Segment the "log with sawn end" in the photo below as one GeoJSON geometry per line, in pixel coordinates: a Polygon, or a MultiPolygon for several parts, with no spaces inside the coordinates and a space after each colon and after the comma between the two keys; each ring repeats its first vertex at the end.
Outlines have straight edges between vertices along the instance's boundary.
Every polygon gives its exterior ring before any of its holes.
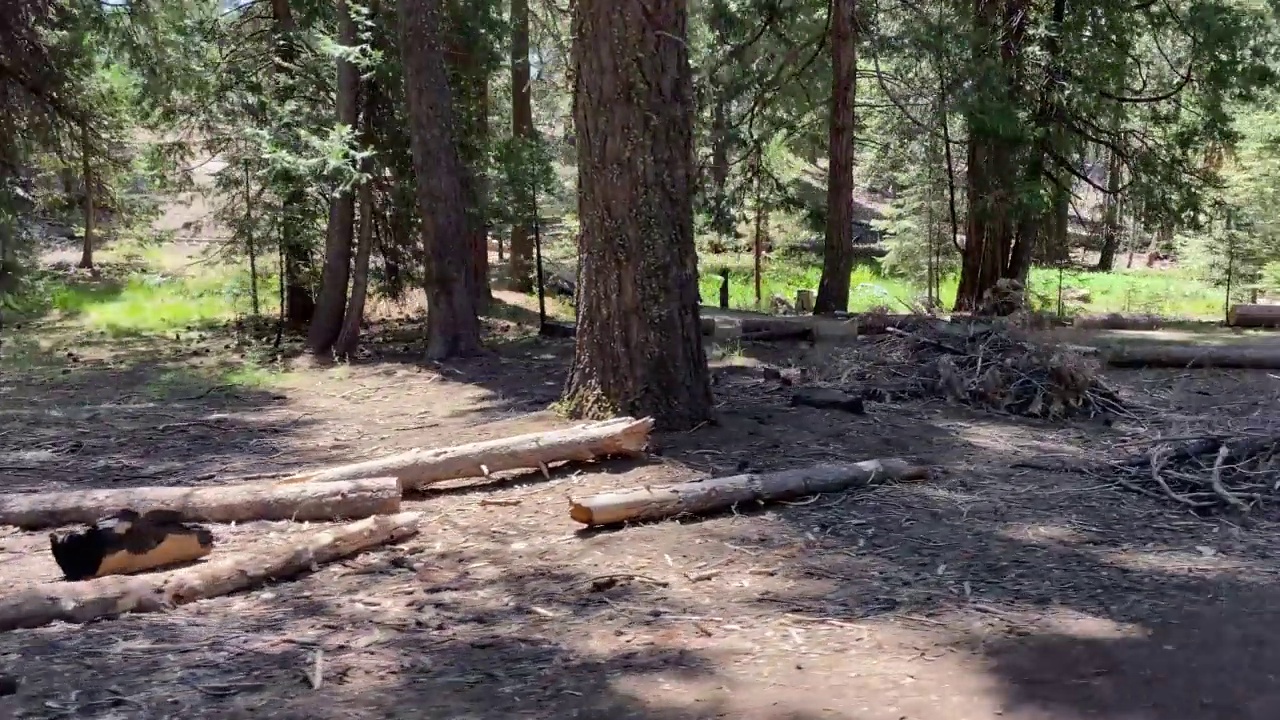
{"type": "Polygon", "coordinates": [[[685,514],[702,514],[724,510],[739,504],[776,501],[823,493],[837,492],[879,483],[927,479],[930,469],[895,458],[869,460],[856,463],[833,463],[767,473],[737,475],[661,487],[648,487],[620,492],[602,494],[571,502],[570,515],[573,520],[591,526],[662,519],[685,514]]]}
{"type": "Polygon", "coordinates": [[[637,456],[644,451],[653,427],[653,419],[623,417],[568,428],[440,448],[420,448],[385,457],[303,473],[281,480],[282,484],[346,480],[377,476],[392,476],[398,479],[403,489],[419,489],[445,480],[487,476],[494,472],[519,469],[537,469],[557,461],[584,461],[608,457],[637,456]]]}
{"type": "Polygon", "coordinates": [[[396,478],[386,476],[294,486],[270,482],[237,484],[208,487],[152,487],[2,495],[0,499],[0,524],[33,529],[81,523],[90,524],[122,509],[143,513],[153,510],[171,510],[192,521],[215,522],[238,522],[260,520],[328,521],[359,518],[399,511],[402,494],[396,478]]]}
{"type": "Polygon", "coordinates": [[[313,567],[353,555],[369,548],[405,539],[418,531],[420,513],[401,513],[394,515],[381,515],[328,529],[310,532],[278,545],[230,554],[196,565],[166,572],[127,576],[116,575],[78,582],[46,583],[0,598],[0,631],[38,627],[57,621],[81,623],[128,613],[157,612],[171,607],[247,589],[269,581],[284,579],[310,571],[313,567]]]}

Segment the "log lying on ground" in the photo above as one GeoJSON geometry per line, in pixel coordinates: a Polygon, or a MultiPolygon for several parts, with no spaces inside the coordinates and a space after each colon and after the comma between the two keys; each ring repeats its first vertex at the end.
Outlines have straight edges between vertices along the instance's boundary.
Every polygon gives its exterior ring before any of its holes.
{"type": "Polygon", "coordinates": [[[1228,315],[1228,325],[1236,327],[1280,327],[1280,305],[1248,304],[1237,304],[1230,307],[1228,315]]]}
{"type": "Polygon", "coordinates": [[[1072,320],[1072,326],[1077,328],[1090,329],[1137,330],[1158,330],[1162,325],[1162,321],[1159,317],[1152,315],[1124,315],[1119,313],[1079,315],[1072,320]]]}
{"type": "Polygon", "coordinates": [[[380,476],[292,487],[271,482],[207,487],[155,487],[6,495],[0,496],[0,524],[32,529],[80,523],[88,524],[125,508],[141,513],[158,509],[175,511],[191,521],[230,522],[265,520],[322,521],[358,518],[398,512],[402,494],[397,480],[384,474],[380,476]]]}
{"type": "Polygon", "coordinates": [[[406,538],[417,532],[420,513],[402,513],[373,517],[337,527],[310,533],[279,546],[231,554],[203,564],[162,573],[128,576],[113,576],[80,582],[47,583],[0,599],[0,631],[38,627],[57,621],[80,623],[127,613],[157,612],[175,606],[243,590],[271,580],[283,579],[306,572],[316,566],[349,556],[369,548],[406,538]]]}
{"type": "Polygon", "coordinates": [[[1114,367],[1129,368],[1210,368],[1233,369],[1280,369],[1280,346],[1274,347],[1220,346],[1214,347],[1163,345],[1113,347],[1104,351],[1107,364],[1114,367]]]}
{"type": "Polygon", "coordinates": [[[723,510],[742,503],[776,501],[822,493],[834,492],[884,482],[926,479],[929,474],[928,468],[910,464],[900,459],[878,459],[848,464],[825,464],[771,473],[737,475],[664,487],[643,488],[622,492],[601,494],[571,503],[570,515],[573,520],[591,526],[607,525],[630,521],[657,520],[684,514],[699,514],[723,510]]]}
{"type": "Polygon", "coordinates": [[[208,555],[213,549],[214,537],[206,527],[186,522],[180,513],[167,510],[153,510],[144,514],[126,509],[99,520],[85,531],[50,535],[51,551],[66,580],[76,581],[116,574],[128,574],[190,562],[208,555]]]}
{"type": "Polygon", "coordinates": [[[624,417],[562,429],[434,449],[419,448],[391,456],[299,474],[279,481],[284,484],[324,481],[354,480],[369,477],[391,476],[397,478],[403,490],[419,489],[438,482],[453,479],[486,476],[494,472],[517,469],[538,468],[557,461],[583,461],[606,457],[638,455],[644,451],[654,424],[651,418],[638,419],[624,417]]]}

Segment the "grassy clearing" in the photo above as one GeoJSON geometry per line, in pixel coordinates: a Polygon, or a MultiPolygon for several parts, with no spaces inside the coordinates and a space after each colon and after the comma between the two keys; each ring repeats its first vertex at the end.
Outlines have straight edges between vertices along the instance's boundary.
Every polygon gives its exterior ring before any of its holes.
{"type": "MultiPolygon", "coordinates": [[[[1069,315],[1112,312],[1157,314],[1169,318],[1218,320],[1222,317],[1225,290],[1197,278],[1185,270],[1150,270],[1143,268],[1105,273],[1070,271],[1061,274],[1065,313],[1069,315]]],[[[863,265],[853,270],[850,311],[864,312],[880,306],[899,313],[925,296],[924,288],[900,279],[881,275],[876,267],[863,265]]],[[[751,255],[744,254],[703,256],[700,288],[705,304],[718,304],[720,282],[719,269],[724,268],[730,271],[730,307],[737,309],[756,309],[751,255]]],[[[762,275],[762,296],[766,305],[775,293],[793,302],[797,289],[817,289],[821,271],[818,265],[786,262],[775,259],[766,263],[762,275]]],[[[1057,311],[1060,276],[1056,269],[1036,268],[1031,272],[1030,287],[1034,303],[1038,308],[1057,311]]],[[[941,284],[941,298],[946,308],[954,302],[958,281],[957,277],[948,277],[941,284]]]]}

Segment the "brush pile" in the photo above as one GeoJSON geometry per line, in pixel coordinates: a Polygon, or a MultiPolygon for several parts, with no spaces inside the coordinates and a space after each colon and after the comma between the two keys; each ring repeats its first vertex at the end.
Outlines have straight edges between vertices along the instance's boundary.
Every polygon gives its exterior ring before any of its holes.
{"type": "Polygon", "coordinates": [[[866,400],[884,402],[899,398],[943,398],[972,406],[1038,418],[1053,419],[1129,416],[1117,394],[1098,377],[1097,365],[1084,348],[1045,345],[1020,338],[1020,331],[1011,323],[997,320],[970,324],[923,318],[905,328],[893,328],[880,340],[856,347],[833,358],[826,375],[866,400]]]}
{"type": "Polygon", "coordinates": [[[1201,438],[1176,446],[1166,443],[1154,446],[1147,452],[1110,465],[1106,473],[1124,487],[1148,496],[1172,501],[1199,514],[1210,514],[1222,511],[1248,512],[1262,506],[1280,507],[1280,436],[1259,436],[1240,438],[1213,436],[1201,438]]]}

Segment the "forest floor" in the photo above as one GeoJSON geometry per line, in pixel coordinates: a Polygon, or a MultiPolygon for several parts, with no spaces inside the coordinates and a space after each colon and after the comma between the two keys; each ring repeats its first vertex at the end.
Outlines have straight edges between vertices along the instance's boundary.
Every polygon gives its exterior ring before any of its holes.
{"type": "MultiPolygon", "coordinates": [[[[1271,720],[1280,716],[1280,527],[1273,518],[1203,520],[1070,468],[1165,437],[1280,421],[1280,377],[1268,372],[1156,371],[1108,373],[1127,399],[1153,409],[1140,420],[1106,427],[1021,420],[928,401],[871,406],[864,417],[790,406],[776,385],[762,381],[756,365],[822,364],[822,351],[751,345],[714,352],[718,422],[688,433],[658,434],[650,461],[568,465],[537,473],[447,484],[405,504],[428,516],[418,537],[257,591],[83,626],[62,625],[0,634],[0,669],[23,678],[18,694],[0,699],[1,716],[32,718],[598,718],[792,720],[1075,720],[1271,720]],[[933,481],[815,498],[698,520],[671,521],[587,534],[568,518],[566,496],[736,472],[890,456],[906,457],[937,466],[933,481]],[[306,677],[323,651],[323,683],[315,689],[306,677]],[[1062,467],[1061,473],[1015,467],[1024,460],[1062,467]]],[[[421,363],[419,319],[388,317],[370,328],[373,354],[356,364],[328,367],[274,364],[229,327],[209,326],[132,336],[87,331],[72,318],[46,317],[7,336],[0,380],[0,478],[7,492],[144,485],[208,485],[242,474],[282,471],[566,425],[544,410],[560,391],[572,344],[536,338],[528,299],[499,293],[499,318],[487,321],[491,357],[443,366],[421,363]]],[[[0,582],[12,589],[59,579],[44,534],[12,532],[0,538],[0,582]]],[[[287,522],[214,528],[226,551],[303,531],[287,522]]]]}

